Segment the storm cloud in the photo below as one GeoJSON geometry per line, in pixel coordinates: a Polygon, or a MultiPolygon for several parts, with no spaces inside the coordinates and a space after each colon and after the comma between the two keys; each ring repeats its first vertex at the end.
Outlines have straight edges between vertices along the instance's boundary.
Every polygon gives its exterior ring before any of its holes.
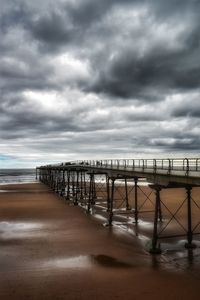
{"type": "Polygon", "coordinates": [[[24,0],[0,0],[1,9],[0,17],[0,157],[2,166],[7,166],[12,163],[18,166],[27,166],[74,159],[97,158],[147,156],[198,155],[200,141],[199,137],[200,95],[200,2],[195,0],[188,1],[182,0],[173,1],[155,0],[144,1],[134,0],[84,0],[49,0],[29,2],[24,0]]]}

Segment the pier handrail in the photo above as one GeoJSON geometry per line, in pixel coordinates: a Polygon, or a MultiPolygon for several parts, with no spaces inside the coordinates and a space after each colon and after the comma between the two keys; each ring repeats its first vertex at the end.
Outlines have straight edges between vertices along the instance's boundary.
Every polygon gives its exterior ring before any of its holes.
{"type": "Polygon", "coordinates": [[[79,165],[84,166],[89,166],[99,168],[129,170],[139,171],[146,172],[150,172],[156,174],[160,172],[165,172],[169,175],[174,171],[184,172],[185,176],[189,176],[191,172],[200,172],[200,158],[182,158],[148,159],[144,159],[139,158],[135,159],[114,159],[92,160],[86,160],[70,161],[58,164],[42,166],[36,169],[45,168],[63,168],[66,166],[75,166],[79,165]]]}

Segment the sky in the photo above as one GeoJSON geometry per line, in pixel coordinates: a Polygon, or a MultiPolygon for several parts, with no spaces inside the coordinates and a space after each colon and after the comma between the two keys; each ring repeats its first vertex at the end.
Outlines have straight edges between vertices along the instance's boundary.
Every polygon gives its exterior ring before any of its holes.
{"type": "Polygon", "coordinates": [[[56,0],[0,0],[0,168],[23,167],[33,167],[41,165],[79,159],[124,158],[145,157],[198,156],[200,144],[200,9],[200,0],[56,0]]]}

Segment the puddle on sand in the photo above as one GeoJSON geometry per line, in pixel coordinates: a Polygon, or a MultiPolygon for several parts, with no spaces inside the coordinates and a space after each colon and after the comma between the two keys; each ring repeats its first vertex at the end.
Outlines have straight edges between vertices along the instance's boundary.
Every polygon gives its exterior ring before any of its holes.
{"type": "Polygon", "coordinates": [[[91,259],[94,263],[95,264],[101,265],[101,266],[109,268],[131,268],[134,266],[132,265],[127,263],[119,260],[113,257],[105,255],[99,254],[101,255],[91,255],[91,259]]]}
{"type": "Polygon", "coordinates": [[[39,229],[43,227],[43,224],[38,222],[11,222],[3,221],[1,222],[0,223],[0,233],[2,238],[7,239],[23,235],[30,235],[30,231],[39,229]]]}
{"type": "Polygon", "coordinates": [[[133,267],[133,266],[125,262],[118,260],[117,259],[106,255],[100,254],[98,255],[93,255],[83,256],[83,255],[75,257],[59,258],[49,260],[43,263],[42,262],[42,267],[46,268],[67,269],[65,268],[74,269],[81,269],[90,268],[93,266],[97,266],[97,265],[108,268],[129,268],[133,267]]]}
{"type": "Polygon", "coordinates": [[[10,231],[11,230],[26,230],[37,229],[42,227],[42,224],[37,222],[38,223],[34,222],[11,222],[4,221],[0,222],[0,227],[1,229],[10,231]]]}
{"type": "Polygon", "coordinates": [[[60,269],[64,268],[77,269],[87,268],[91,267],[91,261],[89,256],[81,256],[83,255],[75,257],[60,258],[52,259],[47,261],[42,264],[44,268],[53,268],[60,269]]]}

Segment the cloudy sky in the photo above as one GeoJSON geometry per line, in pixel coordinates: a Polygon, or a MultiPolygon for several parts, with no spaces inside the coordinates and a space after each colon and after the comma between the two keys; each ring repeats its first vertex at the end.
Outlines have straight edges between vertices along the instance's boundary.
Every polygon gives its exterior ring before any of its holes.
{"type": "Polygon", "coordinates": [[[44,0],[0,0],[0,167],[33,167],[37,165],[77,159],[99,158],[157,156],[195,156],[199,154],[200,138],[200,4],[200,0],[44,0]]]}

